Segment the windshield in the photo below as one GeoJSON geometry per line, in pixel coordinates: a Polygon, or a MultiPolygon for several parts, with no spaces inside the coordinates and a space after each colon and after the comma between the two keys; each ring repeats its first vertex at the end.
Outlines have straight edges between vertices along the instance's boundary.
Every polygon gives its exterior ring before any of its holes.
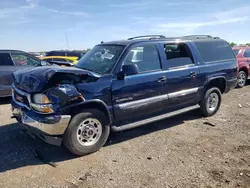
{"type": "Polygon", "coordinates": [[[121,54],[124,48],[124,46],[118,45],[99,45],[97,46],[96,46],[82,57],[78,62],[76,65],[76,67],[89,70],[97,73],[104,74],[110,72],[117,60],[121,54]]]}
{"type": "Polygon", "coordinates": [[[234,52],[236,56],[238,55],[239,51],[239,49],[233,49],[234,52]]]}

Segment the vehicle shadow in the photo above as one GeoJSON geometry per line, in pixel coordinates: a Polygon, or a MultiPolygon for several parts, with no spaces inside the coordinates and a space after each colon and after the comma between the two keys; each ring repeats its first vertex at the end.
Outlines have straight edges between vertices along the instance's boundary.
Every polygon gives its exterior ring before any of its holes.
{"type": "MultiPolygon", "coordinates": [[[[5,171],[12,170],[26,166],[38,165],[45,164],[56,164],[59,162],[70,160],[76,158],[76,156],[72,155],[62,147],[58,147],[49,145],[38,139],[34,140],[21,130],[17,123],[12,124],[0,126],[0,173],[5,171]]],[[[122,132],[116,133],[111,133],[110,137],[105,147],[107,147],[138,137],[154,132],[173,127],[182,124],[184,121],[196,119],[201,117],[199,111],[195,110],[184,114],[168,119],[154,123],[149,124],[138,128],[122,132]]]]}
{"type": "Polygon", "coordinates": [[[3,97],[1,98],[0,99],[0,105],[3,105],[10,104],[11,100],[11,97],[3,97]]]}

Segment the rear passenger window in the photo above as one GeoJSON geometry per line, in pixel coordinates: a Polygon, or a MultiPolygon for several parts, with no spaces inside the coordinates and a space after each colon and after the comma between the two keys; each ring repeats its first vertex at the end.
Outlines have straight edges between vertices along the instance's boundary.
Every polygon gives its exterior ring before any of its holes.
{"type": "Polygon", "coordinates": [[[165,44],[164,47],[165,52],[167,60],[168,67],[171,69],[185,66],[192,65],[193,63],[193,59],[190,51],[186,45],[181,43],[179,44],[165,44]]]}
{"type": "Polygon", "coordinates": [[[250,49],[246,49],[244,53],[244,57],[250,58],[250,49]]]}
{"type": "Polygon", "coordinates": [[[161,65],[156,47],[154,45],[150,45],[146,44],[148,45],[137,46],[139,47],[132,48],[128,54],[128,55],[125,60],[125,63],[123,64],[137,64],[140,73],[147,72],[149,72],[159,70],[161,69],[161,65]]]}
{"type": "Polygon", "coordinates": [[[235,59],[235,57],[234,53],[228,43],[222,40],[216,40],[212,41],[210,40],[208,41],[196,41],[194,42],[204,62],[208,63],[210,62],[227,60],[231,60],[235,59]]]}
{"type": "Polygon", "coordinates": [[[0,66],[9,66],[13,65],[13,62],[11,58],[10,54],[6,53],[0,53],[0,66]]]}

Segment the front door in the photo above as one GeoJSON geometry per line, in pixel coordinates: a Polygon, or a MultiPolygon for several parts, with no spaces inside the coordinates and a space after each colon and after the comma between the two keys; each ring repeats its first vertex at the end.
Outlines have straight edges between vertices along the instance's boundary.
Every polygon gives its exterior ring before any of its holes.
{"type": "Polygon", "coordinates": [[[135,119],[143,115],[149,114],[158,110],[162,108],[162,92],[162,87],[165,80],[164,75],[161,64],[159,58],[158,52],[155,46],[151,44],[148,44],[139,46],[132,47],[125,60],[123,64],[137,64],[139,70],[139,74],[135,75],[127,76],[122,80],[114,79],[112,82],[112,99],[114,110],[114,117],[116,122],[122,122],[131,118],[135,119]]]}
{"type": "Polygon", "coordinates": [[[11,89],[13,81],[12,77],[12,73],[15,71],[13,62],[9,53],[5,52],[7,53],[0,53],[0,97],[9,96],[11,95],[11,89]]]}

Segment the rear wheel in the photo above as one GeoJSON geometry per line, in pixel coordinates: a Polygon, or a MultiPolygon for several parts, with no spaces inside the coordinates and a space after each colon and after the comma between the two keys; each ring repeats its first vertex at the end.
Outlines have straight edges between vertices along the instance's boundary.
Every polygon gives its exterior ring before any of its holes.
{"type": "Polygon", "coordinates": [[[215,87],[208,89],[205,94],[204,97],[200,103],[201,110],[204,116],[206,116],[206,117],[214,115],[219,109],[221,104],[221,93],[219,89],[215,87]]]}
{"type": "Polygon", "coordinates": [[[238,77],[238,82],[237,87],[240,88],[244,87],[246,83],[247,79],[247,76],[245,72],[244,71],[240,71],[238,77]]]}
{"type": "Polygon", "coordinates": [[[110,131],[110,127],[108,123],[108,121],[106,117],[101,111],[94,109],[90,109],[86,111],[85,111],[74,116],[71,121],[68,128],[65,133],[63,139],[64,144],[69,151],[76,155],[80,156],[92,153],[100,149],[106,142],[108,138],[110,131]]]}

